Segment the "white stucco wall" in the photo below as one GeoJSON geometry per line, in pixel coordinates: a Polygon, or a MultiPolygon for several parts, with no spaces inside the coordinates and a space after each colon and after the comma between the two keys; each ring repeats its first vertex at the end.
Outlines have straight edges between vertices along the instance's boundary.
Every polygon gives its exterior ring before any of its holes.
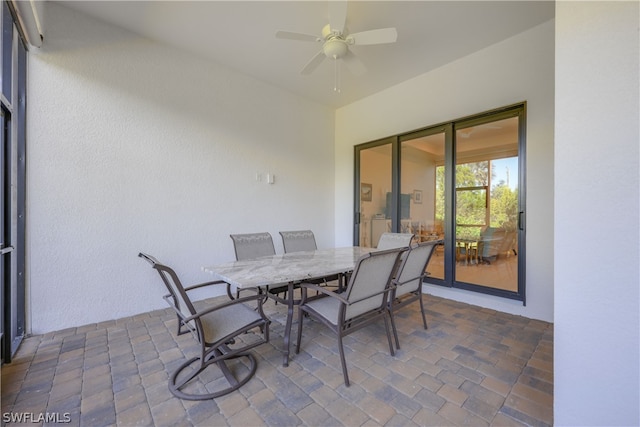
{"type": "Polygon", "coordinates": [[[126,316],[165,306],[159,276],[136,254],[145,250],[176,269],[187,284],[211,279],[200,267],[235,259],[229,233],[268,231],[273,235],[277,252],[282,252],[279,230],[307,228],[314,230],[319,247],[333,247],[334,214],[333,111],[198,58],[136,36],[53,3],[46,9],[47,34],[44,48],[33,51],[29,61],[28,148],[28,326],[34,334],[126,316]],[[273,186],[265,182],[267,171],[276,175],[273,186]],[[262,182],[256,181],[256,173],[262,174],[262,182]]]}
{"type": "Polygon", "coordinates": [[[554,404],[554,422],[559,426],[640,426],[640,298],[639,249],[640,219],[639,198],[640,134],[640,3],[636,1],[620,2],[577,2],[564,1],[556,3],[556,67],[555,176],[555,255],[554,404]]]}
{"type": "Polygon", "coordinates": [[[435,286],[425,286],[426,292],[502,311],[553,322],[553,182],[554,54],[554,22],[550,21],[528,31],[375,95],[340,109],[336,112],[336,244],[351,244],[353,232],[350,214],[353,210],[352,191],[354,171],[353,146],[362,143],[436,124],[527,100],[527,262],[526,269],[527,291],[527,305],[510,300],[435,286]]]}

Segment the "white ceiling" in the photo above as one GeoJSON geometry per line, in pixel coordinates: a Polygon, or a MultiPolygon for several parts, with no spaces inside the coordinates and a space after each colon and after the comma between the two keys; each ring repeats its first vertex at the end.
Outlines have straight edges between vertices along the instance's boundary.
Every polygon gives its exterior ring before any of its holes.
{"type": "Polygon", "coordinates": [[[393,44],[350,47],[369,70],[359,78],[351,75],[345,67],[341,69],[340,93],[334,93],[334,67],[332,61],[326,59],[312,75],[302,76],[299,71],[322,48],[320,43],[275,39],[276,31],[281,30],[320,35],[322,27],[328,23],[328,1],[62,1],[66,6],[155,40],[205,56],[220,64],[323,104],[335,107],[343,106],[429,71],[554,18],[555,6],[553,1],[373,1],[351,0],[348,5],[347,28],[352,33],[379,28],[396,27],[399,39],[393,44]]]}

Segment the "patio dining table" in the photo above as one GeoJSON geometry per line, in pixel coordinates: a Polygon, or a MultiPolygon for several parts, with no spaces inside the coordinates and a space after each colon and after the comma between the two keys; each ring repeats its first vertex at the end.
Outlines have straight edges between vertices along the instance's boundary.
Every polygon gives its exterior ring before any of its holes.
{"type": "Polygon", "coordinates": [[[363,255],[376,249],[355,246],[338,248],[322,249],[273,255],[203,267],[203,270],[212,274],[216,280],[221,280],[240,289],[261,288],[265,290],[270,287],[287,286],[287,296],[285,301],[287,305],[287,315],[284,335],[283,366],[288,366],[290,350],[290,340],[294,306],[299,302],[295,298],[293,290],[296,284],[305,281],[349,273],[353,270],[358,259],[363,255]]]}

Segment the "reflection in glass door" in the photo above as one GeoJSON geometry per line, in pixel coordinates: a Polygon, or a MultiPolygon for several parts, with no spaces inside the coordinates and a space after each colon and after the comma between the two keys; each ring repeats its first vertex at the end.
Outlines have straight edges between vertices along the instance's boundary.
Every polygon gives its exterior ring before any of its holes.
{"type": "Polygon", "coordinates": [[[455,255],[455,281],[513,292],[518,292],[518,217],[519,165],[518,161],[519,145],[519,119],[517,116],[495,121],[456,127],[455,212],[455,238],[456,242],[455,255]]]}
{"type": "MultiPolygon", "coordinates": [[[[406,219],[401,219],[403,229],[414,234],[419,242],[445,239],[444,180],[445,146],[445,136],[444,129],[439,128],[419,132],[401,138],[400,170],[401,194],[406,194],[410,201],[410,216],[406,219]]],[[[444,280],[444,251],[442,246],[438,245],[427,269],[430,277],[444,280]]]]}
{"type": "Polygon", "coordinates": [[[381,234],[392,230],[392,222],[391,211],[393,143],[392,141],[382,141],[368,146],[359,150],[358,162],[359,166],[359,181],[358,185],[359,191],[358,205],[356,209],[359,222],[358,229],[359,245],[365,247],[376,247],[381,234]]]}

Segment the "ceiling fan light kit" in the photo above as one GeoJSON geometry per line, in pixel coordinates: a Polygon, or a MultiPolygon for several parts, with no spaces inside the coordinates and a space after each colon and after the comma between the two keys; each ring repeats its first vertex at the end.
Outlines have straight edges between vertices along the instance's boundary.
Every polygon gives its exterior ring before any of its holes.
{"type": "Polygon", "coordinates": [[[335,38],[325,42],[322,49],[325,56],[334,59],[338,59],[342,57],[347,53],[348,49],[346,42],[343,40],[335,38]]]}
{"type": "MultiPolygon", "coordinates": [[[[385,28],[361,32],[348,35],[345,25],[346,23],[347,1],[333,1],[329,0],[329,24],[325,25],[321,31],[322,37],[306,34],[279,30],[276,34],[276,38],[304,41],[323,42],[322,48],[304,67],[300,73],[304,75],[312,73],[323,61],[325,57],[335,60],[334,69],[334,82],[339,82],[339,68],[337,64],[337,60],[344,60],[345,64],[350,71],[357,76],[366,73],[366,68],[356,55],[348,47],[354,45],[371,45],[389,43],[394,43],[397,39],[397,32],[395,28],[385,28]]],[[[335,92],[341,92],[337,84],[333,86],[335,92]]]]}

